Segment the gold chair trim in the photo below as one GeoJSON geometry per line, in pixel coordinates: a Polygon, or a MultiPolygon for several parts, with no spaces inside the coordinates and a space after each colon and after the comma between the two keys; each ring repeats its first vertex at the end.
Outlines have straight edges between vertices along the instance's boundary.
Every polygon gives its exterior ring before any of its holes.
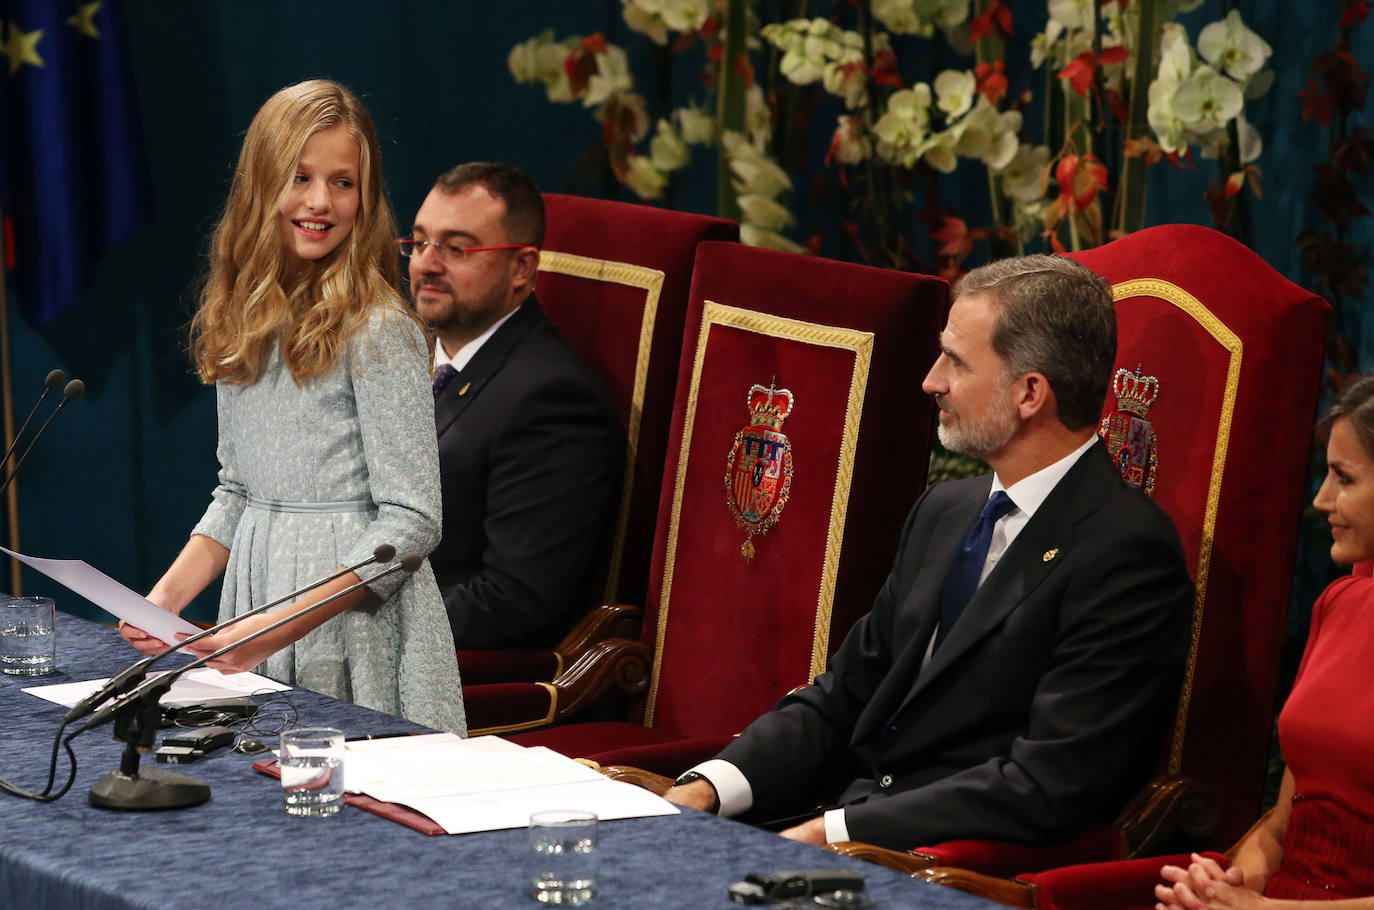
{"type": "Polygon", "coordinates": [[[838,461],[821,582],[818,595],[808,682],[824,669],[827,655],[836,579],[846,517],[861,418],[871,362],[874,333],[865,331],[817,324],[707,301],[704,307],[696,349],[674,485],[662,585],[652,676],[643,725],[653,726],[671,598],[683,492],[691,448],[700,382],[711,329],[720,326],[813,345],[849,350],[855,355],[838,461]]]}
{"type": "Polygon", "coordinates": [[[1146,278],[1127,281],[1112,286],[1114,301],[1135,297],[1154,297],[1173,304],[1197,321],[1229,355],[1227,375],[1218,424],[1196,571],[1195,601],[1190,644],[1178,708],[1171,738],[1169,772],[1177,775],[1181,768],[1183,745],[1195,674],[1220,495],[1231,428],[1238,391],[1243,352],[1243,342],[1197,298],[1172,283],[1161,279],[1146,278]]]}
{"type": "Polygon", "coordinates": [[[626,431],[626,457],[620,509],[607,574],[606,602],[616,601],[620,596],[617,589],[627,531],[645,393],[657,307],[665,277],[663,271],[633,264],[610,261],[555,251],[541,251],[539,270],[596,281],[615,283],[645,290],[645,299],[641,323],[631,404],[626,431]]]}
{"type": "Polygon", "coordinates": [[[537,719],[483,728],[467,730],[467,736],[472,737],[487,735],[500,735],[540,728],[552,724],[557,713],[558,703],[558,689],[550,683],[543,682],[533,683],[547,690],[549,707],[545,716],[537,719]]]}

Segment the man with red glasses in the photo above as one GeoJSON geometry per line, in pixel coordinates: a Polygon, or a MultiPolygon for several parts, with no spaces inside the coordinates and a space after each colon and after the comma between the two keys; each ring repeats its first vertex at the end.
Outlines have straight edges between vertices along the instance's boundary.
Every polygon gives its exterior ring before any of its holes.
{"type": "Polygon", "coordinates": [[[560,336],[532,295],[545,225],[543,199],[529,175],[507,164],[481,162],[459,165],[439,178],[416,214],[410,236],[397,242],[408,261],[411,293],[418,314],[435,335],[434,396],[443,490],[443,538],[431,557],[458,649],[551,646],[573,625],[590,602],[594,571],[613,523],[622,476],[625,437],[605,386],[560,336]]]}

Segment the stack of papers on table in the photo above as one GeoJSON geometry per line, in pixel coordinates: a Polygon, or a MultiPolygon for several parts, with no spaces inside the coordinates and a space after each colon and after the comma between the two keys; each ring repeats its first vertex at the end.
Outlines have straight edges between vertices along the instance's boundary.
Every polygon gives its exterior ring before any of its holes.
{"type": "Polygon", "coordinates": [[[542,747],[528,748],[491,736],[463,740],[445,733],[428,736],[396,737],[348,743],[345,758],[345,780],[348,791],[408,807],[425,815],[451,834],[525,827],[531,812],[570,808],[594,812],[602,820],[677,814],[678,808],[640,787],[608,779],[590,767],[542,747]]]}
{"type": "MultiPolygon", "coordinates": [[[[239,696],[249,696],[290,690],[290,686],[250,672],[228,674],[206,667],[200,667],[187,672],[173,683],[170,689],[159,701],[162,705],[179,706],[198,704],[202,702],[239,696]]],[[[82,699],[103,687],[110,680],[104,678],[92,680],[26,687],[21,691],[69,708],[73,707],[82,699]]],[[[168,671],[158,671],[148,674],[148,679],[153,679],[168,671]]]]}

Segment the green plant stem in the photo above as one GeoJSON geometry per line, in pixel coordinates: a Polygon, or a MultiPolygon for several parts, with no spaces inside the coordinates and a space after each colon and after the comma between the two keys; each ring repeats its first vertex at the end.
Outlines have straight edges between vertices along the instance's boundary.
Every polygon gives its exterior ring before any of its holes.
{"type": "MultiPolygon", "coordinates": [[[[1156,63],[1155,55],[1163,25],[1156,21],[1156,0],[1138,0],[1140,17],[1135,64],[1131,84],[1129,120],[1124,126],[1124,139],[1129,141],[1147,135],[1148,127],[1148,86],[1154,75],[1156,63]]],[[[1124,235],[1144,228],[1148,174],[1148,163],[1144,155],[1125,159],[1124,155],[1114,203],[1112,223],[1114,230],[1124,235]]]]}
{"type": "MultiPolygon", "coordinates": [[[[729,0],[726,24],[726,39],[724,52],[719,65],[717,118],[720,132],[731,130],[743,133],[745,120],[745,93],[743,79],[735,70],[735,63],[745,51],[746,43],[747,0],[729,0]]],[[[738,220],[740,214],[728,159],[722,144],[718,156],[717,209],[719,217],[738,220]]]]}
{"type": "MultiPolygon", "coordinates": [[[[1007,216],[1001,186],[1001,177],[987,167],[990,207],[995,229],[991,244],[994,258],[1001,258],[1005,253],[1002,237],[1002,232],[1007,216]]],[[[980,64],[992,64],[1004,58],[1003,41],[993,32],[980,37],[974,47],[975,63],[980,64]]],[[[975,0],[973,12],[974,16],[983,14],[991,0],[975,0]]]]}

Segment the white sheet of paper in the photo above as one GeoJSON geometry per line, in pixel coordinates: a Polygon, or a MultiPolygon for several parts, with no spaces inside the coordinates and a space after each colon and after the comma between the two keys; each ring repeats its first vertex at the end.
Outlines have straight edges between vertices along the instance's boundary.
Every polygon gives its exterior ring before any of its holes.
{"type": "MultiPolygon", "coordinates": [[[[290,686],[253,673],[226,674],[212,668],[200,667],[188,672],[174,683],[168,692],[160,699],[160,703],[175,706],[201,703],[208,700],[261,693],[265,691],[277,692],[290,690],[290,686]]],[[[23,688],[23,692],[69,708],[104,685],[109,679],[97,679],[84,681],[23,688]]],[[[154,672],[149,678],[159,676],[161,672],[154,672]]]]}
{"type": "Polygon", "coordinates": [[[532,812],[555,809],[576,809],[594,812],[601,820],[680,814],[677,807],[646,790],[624,782],[610,780],[597,774],[597,779],[575,783],[487,793],[429,797],[410,800],[407,805],[437,822],[449,835],[525,827],[532,812]]]}
{"type": "Polygon", "coordinates": [[[497,792],[605,779],[593,769],[542,747],[521,749],[517,752],[464,748],[463,744],[439,743],[412,747],[350,752],[345,756],[345,782],[351,792],[362,792],[381,800],[409,805],[417,798],[497,792]]]}
{"type": "Polygon", "coordinates": [[[425,734],[394,736],[386,736],[374,739],[361,739],[346,741],[345,748],[349,753],[382,751],[396,749],[404,749],[435,744],[456,744],[465,749],[493,752],[521,752],[524,747],[498,737],[489,735],[463,739],[452,733],[431,733],[425,734]]]}
{"type": "Polygon", "coordinates": [[[177,633],[194,634],[200,630],[182,618],[155,605],[140,595],[81,560],[71,559],[53,559],[28,556],[0,547],[0,551],[17,559],[117,617],[169,644],[175,644],[177,633]]]}

